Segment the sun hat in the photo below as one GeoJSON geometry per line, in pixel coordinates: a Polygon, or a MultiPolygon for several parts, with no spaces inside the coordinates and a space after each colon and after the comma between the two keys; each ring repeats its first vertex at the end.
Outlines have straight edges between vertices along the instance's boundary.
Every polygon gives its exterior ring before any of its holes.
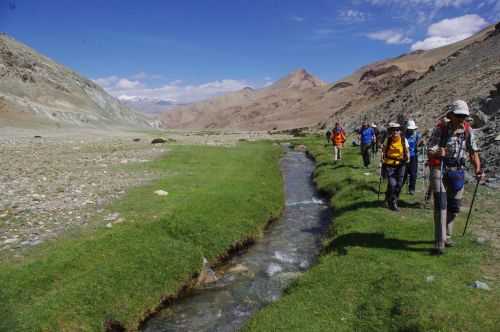
{"type": "Polygon", "coordinates": [[[388,128],[390,129],[394,129],[399,128],[401,127],[399,123],[391,122],[388,124],[388,128]]]}
{"type": "Polygon", "coordinates": [[[451,112],[452,114],[457,115],[470,116],[469,108],[466,102],[462,100],[456,100],[450,105],[449,106],[449,113],[451,112]]]}
{"type": "Polygon", "coordinates": [[[372,123],[371,126],[373,128],[377,128],[377,125],[374,123],[372,123]]]}
{"type": "Polygon", "coordinates": [[[416,126],[415,121],[411,120],[410,119],[407,123],[407,129],[412,130],[414,130],[418,128],[418,126],[416,126]]]}

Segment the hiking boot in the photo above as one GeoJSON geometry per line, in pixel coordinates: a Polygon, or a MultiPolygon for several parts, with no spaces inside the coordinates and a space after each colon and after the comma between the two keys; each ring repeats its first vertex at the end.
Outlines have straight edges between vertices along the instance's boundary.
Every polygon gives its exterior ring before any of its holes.
{"type": "Polygon", "coordinates": [[[451,239],[447,239],[445,243],[445,246],[448,247],[453,247],[455,246],[455,242],[451,239]]]}
{"type": "Polygon", "coordinates": [[[440,248],[433,248],[430,253],[433,256],[440,256],[444,254],[444,249],[440,248]]]}
{"type": "Polygon", "coordinates": [[[409,192],[409,196],[410,195],[414,196],[415,195],[415,191],[414,190],[410,190],[409,192]]]}

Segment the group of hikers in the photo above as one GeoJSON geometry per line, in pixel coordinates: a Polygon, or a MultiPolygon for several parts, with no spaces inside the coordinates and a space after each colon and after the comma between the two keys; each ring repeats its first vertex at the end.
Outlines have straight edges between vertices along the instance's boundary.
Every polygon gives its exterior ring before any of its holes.
{"type": "MultiPolygon", "coordinates": [[[[381,178],[387,179],[387,187],[385,195],[385,203],[388,208],[394,211],[399,211],[399,198],[404,184],[408,181],[408,193],[414,196],[416,187],[419,159],[417,148],[427,146],[427,165],[429,169],[429,190],[433,193],[434,203],[435,247],[432,254],[440,255],[444,253],[445,247],[450,247],[454,245],[452,238],[454,220],[459,212],[464,191],[465,177],[465,165],[467,156],[472,165],[478,182],[483,176],[476,138],[468,121],[470,114],[468,104],[460,99],[449,105],[446,114],[431,132],[426,144],[414,120],[407,120],[404,132],[400,124],[395,122],[390,122],[386,128],[378,128],[376,124],[363,122],[361,128],[356,130],[364,167],[369,167],[371,160],[371,155],[376,155],[381,148],[381,178]]],[[[333,145],[335,161],[342,159],[342,152],[346,139],[346,133],[340,123],[336,123],[334,128],[327,131],[326,137],[333,145]]]]}

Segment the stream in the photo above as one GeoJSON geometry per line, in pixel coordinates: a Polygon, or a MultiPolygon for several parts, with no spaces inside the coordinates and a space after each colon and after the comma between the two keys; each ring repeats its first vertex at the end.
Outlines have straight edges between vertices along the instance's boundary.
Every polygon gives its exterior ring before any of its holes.
{"type": "Polygon", "coordinates": [[[288,286],[314,263],[321,249],[321,237],[327,229],[331,218],[330,210],[327,205],[318,195],[312,182],[312,173],[315,165],[303,152],[287,151],[281,162],[281,168],[285,184],[286,204],[282,217],[266,230],[263,237],[247,249],[240,252],[228,262],[214,272],[218,279],[212,283],[196,287],[188,296],[180,299],[159,312],[147,321],[142,328],[142,332],[187,331],[235,331],[242,327],[247,320],[261,308],[279,299],[288,286]]]}

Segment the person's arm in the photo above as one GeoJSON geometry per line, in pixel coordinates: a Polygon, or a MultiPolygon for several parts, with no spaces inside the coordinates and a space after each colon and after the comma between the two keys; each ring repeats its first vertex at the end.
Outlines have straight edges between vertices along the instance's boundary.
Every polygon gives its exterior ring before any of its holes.
{"type": "Polygon", "coordinates": [[[479,148],[476,141],[475,136],[475,134],[471,131],[470,130],[469,139],[467,143],[467,148],[469,151],[470,160],[473,166],[475,174],[477,178],[477,179],[481,179],[483,175],[479,153],[479,148]]]}

